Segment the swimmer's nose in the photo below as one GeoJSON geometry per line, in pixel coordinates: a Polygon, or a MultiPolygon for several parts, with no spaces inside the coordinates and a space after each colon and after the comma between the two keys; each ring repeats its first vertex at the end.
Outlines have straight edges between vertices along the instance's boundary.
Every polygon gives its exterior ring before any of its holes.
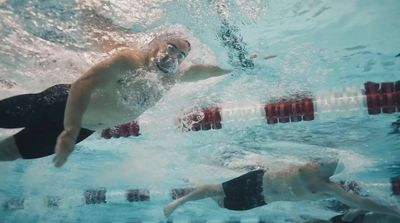
{"type": "Polygon", "coordinates": [[[173,59],[177,59],[177,57],[178,59],[177,54],[172,54],[169,56],[173,59]]]}

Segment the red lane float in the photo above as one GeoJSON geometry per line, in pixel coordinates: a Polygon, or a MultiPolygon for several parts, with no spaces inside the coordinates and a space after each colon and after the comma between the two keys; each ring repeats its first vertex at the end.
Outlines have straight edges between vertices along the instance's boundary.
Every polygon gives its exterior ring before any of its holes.
{"type": "Polygon", "coordinates": [[[385,82],[381,83],[367,82],[364,85],[365,89],[365,93],[367,100],[368,114],[373,114],[371,115],[382,113],[380,112],[387,113],[392,113],[396,112],[400,112],[400,81],[395,82],[385,82]]]}
{"type": "MultiPolygon", "coordinates": [[[[316,114],[322,114],[328,112],[353,111],[356,109],[365,109],[371,115],[383,113],[389,113],[400,112],[400,81],[395,82],[381,82],[383,83],[365,82],[363,88],[351,89],[346,89],[342,91],[332,92],[328,95],[316,95],[312,97],[308,96],[279,100],[249,107],[227,108],[223,108],[219,106],[199,109],[195,109],[180,116],[177,120],[177,126],[170,126],[174,128],[179,128],[185,131],[204,131],[212,129],[221,129],[224,123],[233,122],[243,119],[256,119],[265,118],[267,124],[286,123],[290,122],[309,121],[314,120],[316,114]]],[[[130,122],[106,129],[101,134],[102,137],[107,139],[140,135],[140,120],[130,122]]]]}
{"type": "Polygon", "coordinates": [[[290,121],[292,122],[305,121],[309,121],[314,120],[314,107],[312,99],[308,98],[303,98],[303,99],[284,101],[277,102],[273,103],[269,103],[265,104],[264,108],[266,119],[268,124],[282,123],[286,123],[290,121]]]}
{"type": "Polygon", "coordinates": [[[103,130],[101,134],[102,137],[107,139],[114,138],[124,137],[133,136],[139,136],[140,134],[140,129],[139,125],[137,121],[133,121],[110,128],[108,128],[103,130]]]}
{"type": "Polygon", "coordinates": [[[185,114],[180,118],[178,118],[178,123],[180,123],[180,125],[181,129],[189,131],[197,131],[204,130],[217,129],[221,129],[222,127],[221,120],[222,122],[221,113],[221,108],[217,107],[213,108],[205,108],[200,110],[196,110],[185,114]]]}

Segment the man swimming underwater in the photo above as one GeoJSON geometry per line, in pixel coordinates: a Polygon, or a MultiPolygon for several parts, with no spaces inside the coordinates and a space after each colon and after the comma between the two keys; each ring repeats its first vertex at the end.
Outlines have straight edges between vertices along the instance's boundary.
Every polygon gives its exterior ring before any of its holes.
{"type": "Polygon", "coordinates": [[[238,177],[219,184],[206,184],[198,186],[187,194],[171,202],[164,207],[164,215],[168,217],[179,207],[188,202],[208,198],[212,198],[221,207],[226,209],[239,211],[248,210],[273,202],[280,201],[289,201],[318,200],[331,197],[337,199],[347,205],[354,208],[359,208],[381,214],[388,215],[398,218],[400,217],[400,209],[383,205],[369,199],[353,193],[355,191],[346,191],[343,186],[330,180],[330,177],[334,175],[337,167],[337,160],[320,162],[311,162],[303,164],[292,165],[278,171],[268,171],[261,169],[254,170],[238,177]]]}
{"type": "Polygon", "coordinates": [[[190,41],[175,37],[153,40],[146,50],[138,50],[126,49],[95,65],[85,72],[81,77],[71,84],[60,84],[49,88],[40,93],[19,95],[4,99],[0,101],[0,128],[23,128],[19,133],[6,138],[0,142],[0,160],[14,160],[19,158],[28,159],[44,157],[55,153],[54,164],[58,167],[62,166],[74,149],[76,143],[81,141],[91,135],[94,131],[135,119],[152,106],[161,98],[166,89],[170,88],[176,81],[194,81],[222,75],[230,72],[216,66],[208,65],[194,65],[184,72],[178,73],[178,67],[188,55],[191,49],[190,41]]]}

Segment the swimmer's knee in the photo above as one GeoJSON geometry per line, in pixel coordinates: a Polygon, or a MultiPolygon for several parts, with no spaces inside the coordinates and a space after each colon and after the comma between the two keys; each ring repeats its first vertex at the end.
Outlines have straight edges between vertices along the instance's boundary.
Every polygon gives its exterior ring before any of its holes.
{"type": "Polygon", "coordinates": [[[224,208],[224,204],[223,200],[224,202],[224,197],[222,196],[215,196],[211,198],[216,202],[219,207],[224,208]]]}
{"type": "Polygon", "coordinates": [[[17,146],[15,142],[14,137],[10,136],[0,141],[0,161],[13,161],[22,157],[17,146]]]}
{"type": "Polygon", "coordinates": [[[199,187],[201,190],[208,191],[214,191],[215,189],[215,185],[211,184],[206,184],[208,185],[203,185],[199,187]]]}
{"type": "Polygon", "coordinates": [[[209,196],[213,197],[222,195],[223,193],[222,185],[218,184],[211,184],[207,185],[203,185],[201,188],[201,190],[209,196]]]}

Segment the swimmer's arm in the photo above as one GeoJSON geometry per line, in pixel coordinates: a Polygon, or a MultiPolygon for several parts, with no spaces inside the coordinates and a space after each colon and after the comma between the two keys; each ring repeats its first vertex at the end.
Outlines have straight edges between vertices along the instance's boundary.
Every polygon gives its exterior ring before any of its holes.
{"type": "Polygon", "coordinates": [[[71,132],[72,135],[76,137],[79,133],[82,117],[89,103],[90,97],[94,89],[104,87],[109,84],[118,79],[118,75],[128,70],[137,68],[137,59],[135,54],[129,51],[125,51],[97,64],[86,72],[84,75],[72,84],[67,103],[64,120],[64,126],[66,130],[71,132]]]}
{"type": "Polygon", "coordinates": [[[73,150],[75,143],[80,131],[83,114],[84,114],[89,103],[92,92],[97,88],[104,87],[118,79],[118,75],[116,75],[128,70],[137,68],[138,60],[134,53],[126,52],[122,52],[108,59],[97,64],[90,69],[76,81],[71,86],[70,92],[68,96],[64,118],[64,131],[59,136],[57,140],[56,149],[55,147],[56,156],[54,160],[56,166],[61,166],[66,160],[69,155],[73,150]]]}
{"type": "Polygon", "coordinates": [[[392,215],[395,216],[400,217],[400,210],[387,206],[379,204],[369,199],[347,192],[344,190],[338,185],[334,183],[329,183],[327,187],[328,191],[327,192],[336,197],[339,201],[343,202],[343,203],[355,208],[360,208],[366,210],[384,214],[392,215]]]}
{"type": "Polygon", "coordinates": [[[197,65],[192,65],[189,69],[184,72],[180,79],[181,81],[186,82],[190,82],[207,79],[208,78],[215,77],[227,74],[233,71],[225,69],[223,69],[217,66],[211,65],[207,65],[199,64],[197,65]]]}
{"type": "Polygon", "coordinates": [[[111,19],[105,17],[98,13],[93,9],[83,9],[81,16],[81,25],[83,29],[93,44],[104,52],[110,52],[115,49],[132,47],[125,38],[128,35],[132,34],[131,30],[124,28],[113,23],[111,19]]]}

